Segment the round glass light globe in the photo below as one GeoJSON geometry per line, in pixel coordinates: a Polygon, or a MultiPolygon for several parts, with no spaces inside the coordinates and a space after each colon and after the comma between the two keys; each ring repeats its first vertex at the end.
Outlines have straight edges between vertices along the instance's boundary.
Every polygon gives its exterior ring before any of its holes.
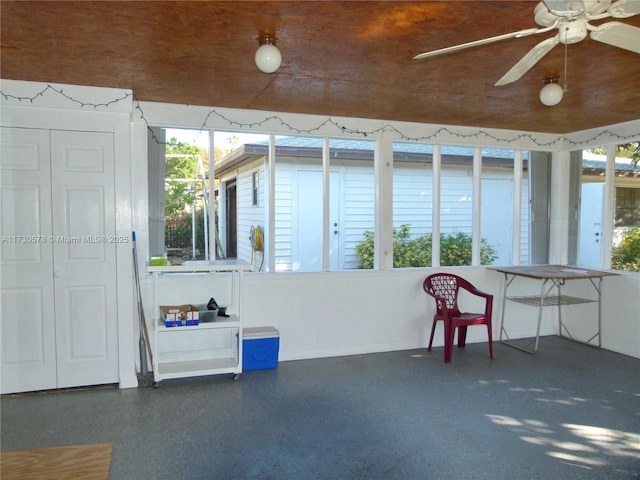
{"type": "Polygon", "coordinates": [[[280,67],[282,58],[280,52],[274,45],[264,44],[259,47],[255,55],[255,61],[258,68],[265,73],[273,73],[280,67]]]}
{"type": "Polygon", "coordinates": [[[540,100],[544,105],[549,106],[555,106],[562,100],[563,96],[563,88],[559,84],[555,83],[549,83],[542,88],[540,92],[540,100]]]}

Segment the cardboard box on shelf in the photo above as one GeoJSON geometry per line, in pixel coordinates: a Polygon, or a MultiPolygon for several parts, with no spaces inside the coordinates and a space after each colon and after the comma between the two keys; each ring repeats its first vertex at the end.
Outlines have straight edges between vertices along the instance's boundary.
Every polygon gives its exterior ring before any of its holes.
{"type": "Polygon", "coordinates": [[[185,305],[171,306],[160,306],[162,318],[164,319],[165,325],[166,327],[187,326],[194,326],[199,324],[199,312],[197,306],[186,304],[185,305]]]}

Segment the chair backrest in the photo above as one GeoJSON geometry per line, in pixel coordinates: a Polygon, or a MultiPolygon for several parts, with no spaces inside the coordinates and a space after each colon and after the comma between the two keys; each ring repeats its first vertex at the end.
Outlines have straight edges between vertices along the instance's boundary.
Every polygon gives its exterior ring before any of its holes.
{"type": "Polygon", "coordinates": [[[455,313],[459,313],[458,304],[458,292],[460,287],[468,284],[468,282],[460,277],[453,274],[439,273],[428,276],[423,283],[423,287],[426,293],[430,295],[436,299],[437,314],[442,314],[444,305],[449,312],[455,313]]]}

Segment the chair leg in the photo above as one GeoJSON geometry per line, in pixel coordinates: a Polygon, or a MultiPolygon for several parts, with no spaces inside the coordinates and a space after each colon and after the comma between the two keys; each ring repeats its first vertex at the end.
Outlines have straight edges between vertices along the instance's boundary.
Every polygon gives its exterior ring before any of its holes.
{"type": "Polygon", "coordinates": [[[494,358],[493,354],[492,335],[492,329],[490,324],[487,325],[488,335],[488,342],[489,346],[490,358],[492,359],[494,358]]]}
{"type": "Polygon", "coordinates": [[[445,345],[444,352],[444,363],[450,363],[452,359],[453,343],[454,337],[454,333],[455,329],[452,326],[450,322],[445,321],[445,330],[444,341],[445,345]]]}
{"type": "Polygon", "coordinates": [[[467,326],[459,326],[458,329],[458,347],[460,348],[464,348],[466,344],[466,342],[467,326]]]}
{"type": "Polygon", "coordinates": [[[428,347],[428,351],[431,351],[432,345],[433,340],[436,326],[437,321],[434,318],[432,325],[429,342],[428,347]]]}

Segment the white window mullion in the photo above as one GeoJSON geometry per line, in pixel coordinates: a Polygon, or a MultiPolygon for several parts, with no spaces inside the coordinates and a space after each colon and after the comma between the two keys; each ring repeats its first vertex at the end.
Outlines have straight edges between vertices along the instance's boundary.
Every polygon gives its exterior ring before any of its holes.
{"type": "Polygon", "coordinates": [[[432,267],[440,267],[440,213],[441,203],[440,199],[441,195],[441,145],[433,145],[433,156],[432,163],[433,167],[432,180],[433,181],[432,190],[433,199],[432,206],[433,211],[432,216],[432,267]]]}
{"type": "Polygon", "coordinates": [[[549,214],[550,212],[549,237],[549,263],[554,264],[567,265],[568,261],[569,229],[569,197],[570,197],[568,185],[570,185],[570,151],[552,152],[551,168],[550,199],[549,214]]]}
{"type": "MultiPolygon", "coordinates": [[[[264,235],[268,240],[266,247],[268,250],[268,271],[275,272],[275,190],[276,147],[275,134],[270,134],[269,139],[268,166],[268,203],[268,220],[267,231],[264,235]]],[[[266,251],[262,253],[265,255],[266,251]]]]}
{"type": "Polygon", "coordinates": [[[375,198],[374,257],[374,268],[382,270],[393,270],[393,141],[391,137],[383,134],[381,139],[375,143],[374,152],[375,188],[376,193],[375,198]]]}
{"type": "Polygon", "coordinates": [[[322,159],[323,181],[323,219],[322,223],[323,227],[323,271],[330,271],[330,242],[331,240],[330,213],[330,140],[328,137],[324,137],[322,147],[322,159]]]}
{"type": "Polygon", "coordinates": [[[516,150],[514,156],[513,173],[513,206],[512,229],[512,259],[511,263],[514,265],[520,265],[521,239],[521,228],[522,202],[522,188],[523,166],[523,154],[522,150],[516,150]]]}
{"type": "Polygon", "coordinates": [[[473,157],[473,185],[472,214],[472,265],[475,266],[480,265],[481,237],[481,203],[482,151],[480,147],[475,147],[473,157]]]}
{"type": "Polygon", "coordinates": [[[601,259],[600,263],[603,269],[610,269],[612,264],[611,259],[613,239],[613,230],[615,222],[615,169],[616,145],[607,145],[607,158],[605,170],[605,179],[603,205],[601,233],[600,237],[601,245],[601,259]]]}
{"type": "MultiPolygon", "coordinates": [[[[208,188],[208,203],[209,207],[207,211],[208,215],[208,219],[205,219],[209,226],[208,231],[208,238],[204,239],[209,245],[209,256],[207,260],[217,260],[217,249],[216,234],[217,230],[216,226],[215,203],[215,161],[209,161],[208,172],[208,177],[209,181],[208,188]]],[[[208,154],[210,159],[214,159],[214,131],[209,129],[209,150],[208,154]]]]}

